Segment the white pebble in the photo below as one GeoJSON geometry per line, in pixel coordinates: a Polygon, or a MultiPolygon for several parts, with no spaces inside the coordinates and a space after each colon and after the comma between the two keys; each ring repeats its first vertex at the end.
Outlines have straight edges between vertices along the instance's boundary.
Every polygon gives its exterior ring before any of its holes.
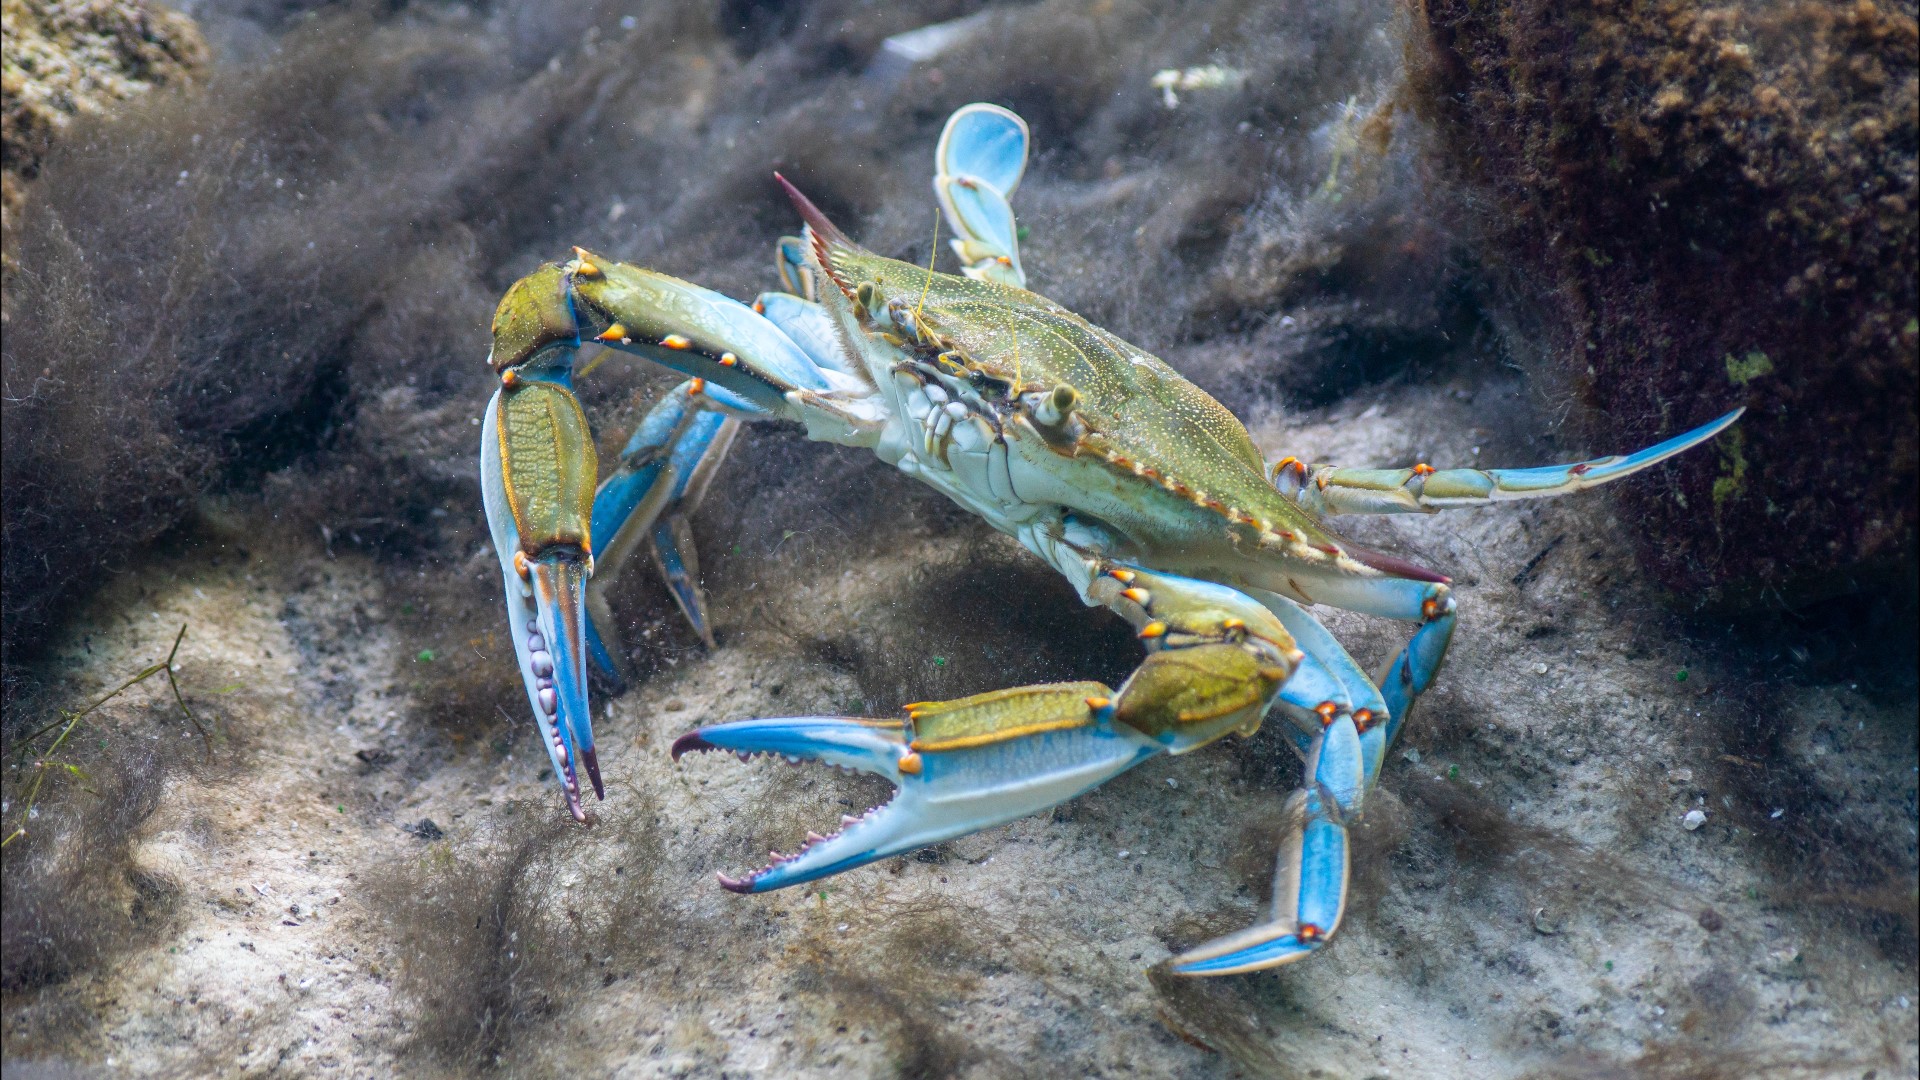
{"type": "Polygon", "coordinates": [[[1167,785],[1171,788],[1177,788],[1178,786],[1176,778],[1169,777],[1166,781],[1167,785]]]}
{"type": "Polygon", "coordinates": [[[1549,669],[1547,664],[1543,662],[1535,663],[1533,670],[1536,675],[1546,675],[1549,669]]]}
{"type": "Polygon", "coordinates": [[[1131,853],[1128,849],[1123,849],[1118,852],[1118,858],[1125,859],[1129,857],[1131,853]]]}
{"type": "Polygon", "coordinates": [[[1698,830],[1707,820],[1707,813],[1697,808],[1688,811],[1682,820],[1681,825],[1688,831],[1698,830]]]}

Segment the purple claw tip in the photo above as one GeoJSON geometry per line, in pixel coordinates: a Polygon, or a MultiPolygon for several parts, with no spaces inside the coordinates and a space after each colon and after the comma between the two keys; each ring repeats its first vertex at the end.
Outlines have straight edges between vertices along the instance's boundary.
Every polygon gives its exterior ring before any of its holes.
{"type": "Polygon", "coordinates": [[[580,756],[591,781],[592,786],[597,798],[604,802],[604,787],[597,764],[597,756],[593,748],[581,751],[580,756]]]}
{"type": "Polygon", "coordinates": [[[722,888],[735,893],[746,894],[752,891],[753,880],[751,876],[740,879],[731,878],[723,872],[716,874],[718,882],[722,888]]]}
{"type": "Polygon", "coordinates": [[[670,751],[671,757],[674,761],[678,761],[681,756],[687,752],[716,750],[720,748],[702,738],[700,732],[696,730],[685,734],[676,739],[670,751]]]}

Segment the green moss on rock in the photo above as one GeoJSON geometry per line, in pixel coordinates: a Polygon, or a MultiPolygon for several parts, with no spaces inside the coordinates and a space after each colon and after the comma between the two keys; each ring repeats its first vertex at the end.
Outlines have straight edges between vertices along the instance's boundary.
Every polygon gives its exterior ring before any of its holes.
{"type": "Polygon", "coordinates": [[[1916,204],[1916,20],[1914,3],[1751,0],[1708,7],[1678,0],[1595,0],[1432,0],[1417,12],[1410,88],[1417,104],[1439,127],[1452,172],[1493,195],[1488,253],[1514,283],[1518,302],[1547,312],[1553,339],[1542,350],[1587,400],[1592,446],[1611,451],[1637,447],[1744,403],[1742,469],[1728,475],[1708,454],[1682,458],[1655,483],[1622,486],[1623,515],[1639,522],[1642,560],[1679,596],[1713,603],[1766,594],[1809,600],[1911,556],[1916,520],[1916,204]]]}
{"type": "Polygon", "coordinates": [[[11,233],[26,182],[33,178],[47,149],[74,116],[103,114],[158,85],[182,82],[203,71],[211,59],[210,51],[193,19],[147,0],[82,0],[78,3],[43,0],[4,0],[4,41],[0,51],[0,210],[11,233]]]}

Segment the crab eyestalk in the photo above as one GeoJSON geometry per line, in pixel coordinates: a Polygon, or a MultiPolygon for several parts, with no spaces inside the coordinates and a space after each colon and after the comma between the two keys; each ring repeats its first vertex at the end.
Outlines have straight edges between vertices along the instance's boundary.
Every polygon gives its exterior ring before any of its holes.
{"type": "Polygon", "coordinates": [[[573,329],[568,270],[552,265],[521,281],[504,298],[495,316],[492,363],[502,382],[487,408],[480,452],[482,492],[494,548],[501,564],[510,636],[535,720],[572,817],[587,821],[580,797],[579,772],[584,769],[598,797],[605,798],[595,753],[586,686],[585,583],[592,573],[590,526],[598,464],[586,420],[570,386],[578,339],[573,329]]]}

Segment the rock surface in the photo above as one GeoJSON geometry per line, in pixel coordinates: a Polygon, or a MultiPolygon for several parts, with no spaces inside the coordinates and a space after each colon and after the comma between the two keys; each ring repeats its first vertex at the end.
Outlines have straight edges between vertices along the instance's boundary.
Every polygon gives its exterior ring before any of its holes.
{"type": "Polygon", "coordinates": [[[150,0],[80,0],[74,3],[43,0],[4,0],[5,39],[0,51],[0,184],[0,212],[10,234],[26,190],[47,151],[75,116],[110,114],[116,106],[159,86],[179,84],[202,72],[211,55],[192,19],[150,0]]]}
{"type": "Polygon", "coordinates": [[[1910,595],[1920,451],[1913,421],[1920,399],[1920,74],[1920,36],[1914,3],[1755,1],[1713,6],[1651,0],[1623,4],[1538,2],[1471,4],[1447,0],[1420,6],[1412,99],[1440,125],[1442,154],[1493,202],[1486,253],[1519,287],[1513,318],[1532,337],[1533,361],[1579,392],[1583,428],[1592,440],[1627,446],[1739,403],[1752,411],[1718,456],[1700,454],[1676,466],[1672,485],[1650,485],[1623,495],[1642,527],[1638,548],[1679,604],[1756,609],[1893,586],[1910,595]]]}

